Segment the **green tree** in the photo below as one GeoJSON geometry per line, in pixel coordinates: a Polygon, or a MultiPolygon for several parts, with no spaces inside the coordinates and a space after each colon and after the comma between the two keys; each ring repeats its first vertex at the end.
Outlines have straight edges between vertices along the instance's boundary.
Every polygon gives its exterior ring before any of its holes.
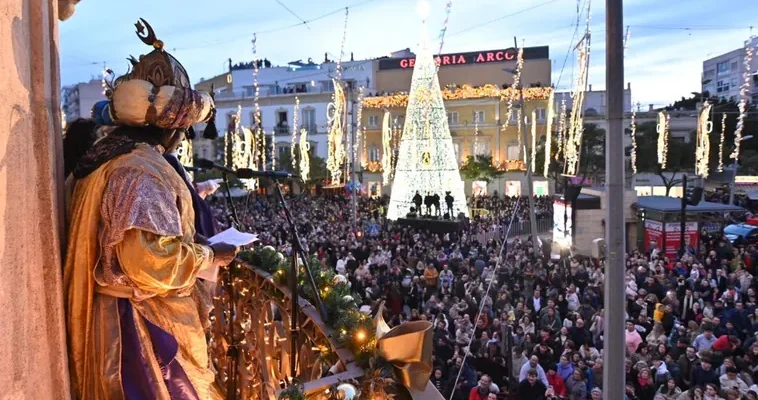
{"type": "Polygon", "coordinates": [[[484,181],[488,184],[504,174],[504,172],[499,170],[493,165],[492,156],[486,155],[479,155],[475,156],[468,156],[467,160],[464,165],[460,167],[461,176],[466,180],[475,181],[484,181]]]}

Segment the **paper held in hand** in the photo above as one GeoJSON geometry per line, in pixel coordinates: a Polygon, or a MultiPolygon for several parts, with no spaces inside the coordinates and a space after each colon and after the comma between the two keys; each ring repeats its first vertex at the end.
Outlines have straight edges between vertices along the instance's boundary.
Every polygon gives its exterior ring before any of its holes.
{"type": "MultiPolygon", "coordinates": [[[[210,244],[225,243],[237,246],[243,246],[248,245],[258,240],[258,236],[254,234],[240,232],[234,228],[230,228],[208,239],[210,244]]],[[[197,277],[212,282],[217,282],[219,267],[215,265],[198,272],[197,277]]]]}

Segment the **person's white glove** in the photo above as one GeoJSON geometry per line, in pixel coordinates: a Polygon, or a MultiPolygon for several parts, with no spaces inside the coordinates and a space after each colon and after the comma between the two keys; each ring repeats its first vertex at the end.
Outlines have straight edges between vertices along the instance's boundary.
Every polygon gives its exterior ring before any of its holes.
{"type": "Polygon", "coordinates": [[[205,182],[195,183],[196,190],[199,196],[204,199],[209,195],[213,194],[220,186],[219,183],[221,179],[213,179],[205,182]]]}

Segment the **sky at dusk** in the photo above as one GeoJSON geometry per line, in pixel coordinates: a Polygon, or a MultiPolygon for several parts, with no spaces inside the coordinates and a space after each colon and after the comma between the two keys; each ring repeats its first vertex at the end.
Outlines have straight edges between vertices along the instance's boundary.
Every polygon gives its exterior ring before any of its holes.
{"type": "MultiPolygon", "coordinates": [[[[66,85],[101,77],[104,63],[119,75],[127,71],[127,56],[147,53],[150,49],[136,38],[133,25],[140,16],[151,24],[169,52],[183,63],[193,82],[225,72],[230,58],[235,62],[253,60],[251,39],[257,33],[257,57],[267,58],[277,65],[300,59],[322,61],[326,52],[334,59],[339,57],[345,22],[345,7],[349,8],[345,46],[345,60],[353,52],[356,60],[383,56],[393,51],[416,46],[421,30],[416,0],[154,0],[107,1],[85,0],[80,2],[73,18],[60,24],[62,82],[66,85]]],[[[625,0],[624,23],[630,33],[625,59],[625,80],[632,85],[633,102],[664,105],[700,89],[702,60],[739,48],[752,32],[758,35],[758,0],[625,0]]],[[[576,55],[569,51],[583,33],[586,13],[582,14],[578,32],[574,35],[577,18],[577,0],[455,0],[452,5],[443,53],[512,48],[514,35],[525,46],[549,46],[553,69],[552,83],[560,89],[568,89],[576,72],[576,55]]],[[[591,5],[592,48],[589,80],[595,90],[605,88],[605,1],[594,0],[591,5]]],[[[427,25],[430,37],[437,37],[445,19],[445,0],[430,0],[431,10],[427,25]]]]}

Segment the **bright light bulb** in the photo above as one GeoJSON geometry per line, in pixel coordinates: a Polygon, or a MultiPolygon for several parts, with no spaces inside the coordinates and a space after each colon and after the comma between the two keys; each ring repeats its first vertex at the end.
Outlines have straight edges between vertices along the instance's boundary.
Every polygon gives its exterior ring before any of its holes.
{"type": "Polygon", "coordinates": [[[427,19],[430,13],[431,6],[428,0],[420,0],[417,6],[417,13],[423,20],[427,19]]]}

